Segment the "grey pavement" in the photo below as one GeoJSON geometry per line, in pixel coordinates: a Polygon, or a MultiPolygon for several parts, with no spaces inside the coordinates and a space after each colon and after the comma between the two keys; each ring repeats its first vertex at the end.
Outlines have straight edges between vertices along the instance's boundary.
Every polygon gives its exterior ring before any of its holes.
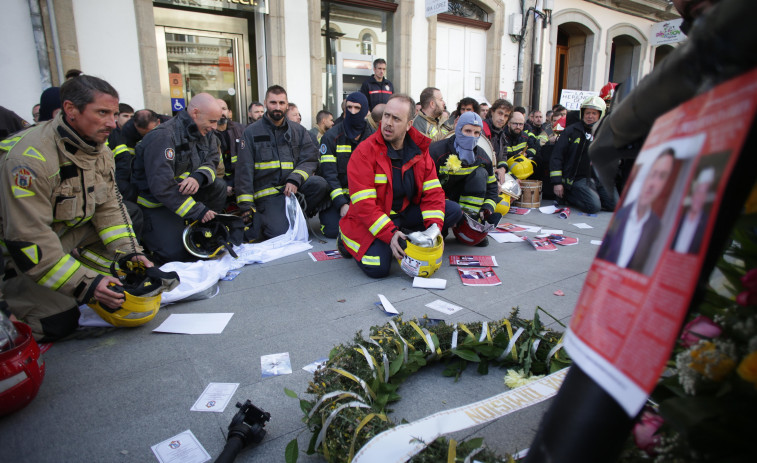
{"type": "MultiPolygon", "coordinates": [[[[394,264],[390,277],[376,281],[365,276],[350,258],[315,263],[305,252],[265,264],[246,266],[235,280],[220,283],[220,293],[212,299],[174,304],[161,309],[153,321],[142,327],[117,330],[95,338],[56,343],[44,355],[46,376],[37,398],[23,410],[0,419],[0,462],[155,462],[150,446],[190,429],[214,460],[223,449],[227,428],[237,409],[233,405],[247,399],[272,414],[263,443],[242,451],[237,461],[284,462],[284,448],[296,436],[301,450],[307,448],[310,435],[303,423],[298,401],[283,394],[286,387],[303,397],[311,375],[300,368],[319,358],[327,356],[333,346],[351,341],[355,333],[386,322],[388,317],[374,305],[381,292],[407,317],[429,316],[454,321],[493,321],[509,315],[512,307],[519,306],[523,317],[531,318],[536,306],[540,306],[567,325],[597,247],[590,240],[601,240],[612,214],[602,213],[595,217],[580,216],[575,209],[567,220],[533,210],[525,216],[506,215],[504,221],[564,230],[565,234],[581,239],[578,245],[560,248],[555,252],[537,252],[526,243],[491,243],[487,248],[470,248],[456,243],[451,232],[445,244],[445,263],[434,276],[447,279],[446,290],[412,289],[412,280],[394,264]],[[221,335],[160,334],[151,332],[172,313],[204,313],[233,311],[234,315],[221,335]],[[446,259],[449,254],[495,255],[500,266],[495,269],[504,284],[492,287],[465,287],[446,259]],[[223,413],[190,412],[190,408],[210,382],[240,383],[234,398],[223,413]],[[260,356],[289,351],[293,374],[261,379],[260,356]],[[424,305],[438,298],[464,307],[451,317],[428,308],[424,305]],[[593,229],[578,229],[573,223],[587,222],[593,229]],[[563,290],[564,296],[553,295],[556,290],[563,290]]],[[[483,377],[472,368],[466,369],[459,381],[441,376],[441,365],[421,370],[398,389],[403,399],[393,405],[393,420],[415,420],[436,412],[477,401],[504,391],[504,369],[493,368],[483,377]]],[[[497,451],[513,453],[529,446],[549,400],[488,424],[454,434],[454,438],[484,437],[487,445],[497,451]]],[[[311,235],[314,251],[335,249],[335,240],[320,241],[311,235]]],[[[299,461],[323,461],[321,457],[301,454],[299,461]]],[[[543,322],[561,330],[558,325],[542,315],[543,322]]]]}

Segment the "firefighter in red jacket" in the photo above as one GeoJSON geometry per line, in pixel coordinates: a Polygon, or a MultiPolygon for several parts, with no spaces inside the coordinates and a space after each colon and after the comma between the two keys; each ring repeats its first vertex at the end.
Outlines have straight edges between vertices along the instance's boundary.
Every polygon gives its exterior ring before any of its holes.
{"type": "Polygon", "coordinates": [[[445,201],[445,195],[436,174],[436,167],[427,150],[431,140],[412,127],[415,103],[409,96],[399,94],[391,97],[385,108],[379,131],[358,146],[353,153],[347,169],[351,206],[340,222],[339,249],[343,254],[347,253],[356,259],[360,268],[369,276],[377,278],[388,276],[392,259],[401,259],[404,255],[402,243],[406,238],[406,232],[426,230],[434,224],[442,230],[442,235],[462,218],[462,211],[456,203],[445,201]]]}

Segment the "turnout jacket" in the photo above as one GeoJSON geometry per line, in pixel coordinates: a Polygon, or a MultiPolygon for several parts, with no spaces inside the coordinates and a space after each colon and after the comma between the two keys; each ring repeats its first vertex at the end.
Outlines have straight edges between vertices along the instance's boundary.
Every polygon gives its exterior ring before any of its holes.
{"type": "Polygon", "coordinates": [[[244,134],[245,126],[239,123],[230,120],[227,124],[227,129],[224,131],[214,131],[219,140],[219,145],[222,149],[222,158],[224,169],[224,179],[228,186],[234,187],[234,176],[237,163],[239,159],[239,152],[246,149],[247,145],[244,140],[244,134]],[[223,141],[221,138],[229,137],[223,141]]]}
{"type": "Polygon", "coordinates": [[[438,174],[447,175],[447,180],[443,187],[446,191],[463,187],[466,177],[478,169],[484,169],[487,174],[486,188],[481,197],[461,196],[459,202],[463,205],[475,205],[478,211],[483,207],[493,213],[496,205],[500,199],[498,195],[498,183],[493,170],[493,166],[490,158],[479,146],[475,147],[474,163],[470,165],[464,164],[461,168],[454,172],[448,169],[445,165],[450,155],[457,155],[454,143],[456,134],[446,139],[432,143],[429,147],[429,154],[435,163],[438,174]]]}
{"type": "Polygon", "coordinates": [[[164,206],[181,217],[192,221],[201,219],[209,209],[204,204],[196,202],[190,195],[180,194],[178,184],[187,177],[195,178],[201,188],[214,182],[220,158],[218,140],[212,131],[203,137],[188,112],[184,110],[170,120],[161,124],[147,134],[137,147],[132,174],[132,182],[139,191],[137,201],[142,207],[153,208],[164,206]]]}
{"type": "Polygon", "coordinates": [[[75,259],[70,252],[95,231],[113,257],[118,250],[127,253],[142,252],[142,248],[137,244],[129,216],[116,191],[113,154],[104,144],[92,145],[81,139],[72,128],[65,123],[62,111],[58,116],[0,142],[0,230],[4,253],[12,258],[11,268],[23,273],[40,285],[76,299],[80,304],[90,301],[102,276],[75,259]]]}
{"type": "Polygon", "coordinates": [[[498,167],[503,167],[508,169],[506,162],[510,157],[518,155],[525,150],[525,156],[530,159],[534,159],[540,166],[542,160],[539,156],[540,147],[539,142],[535,137],[529,136],[525,129],[513,140],[509,127],[505,127],[500,138],[500,148],[497,157],[498,167]]]}
{"type": "Polygon", "coordinates": [[[366,123],[358,142],[350,139],[345,135],[343,123],[339,123],[326,132],[321,139],[320,151],[320,164],[322,173],[329,186],[330,196],[332,203],[337,209],[350,202],[348,186],[347,167],[352,154],[358,144],[368,139],[375,131],[366,123]]]}
{"type": "MultiPolygon", "coordinates": [[[[361,260],[376,237],[388,244],[397,228],[391,220],[393,196],[393,183],[392,163],[387,154],[387,147],[380,132],[376,132],[356,148],[348,165],[349,190],[352,204],[347,213],[340,221],[340,228],[343,244],[356,259],[361,260]]],[[[414,143],[421,151],[401,167],[403,174],[412,168],[415,185],[415,196],[404,199],[402,211],[411,203],[420,205],[425,228],[435,224],[442,230],[444,220],[445,200],[444,193],[437,177],[435,164],[428,153],[430,140],[414,128],[410,128],[403,143],[414,143]]]]}
{"type": "Polygon", "coordinates": [[[131,174],[136,145],[142,139],[142,135],[138,132],[134,124],[134,120],[130,118],[121,128],[117,128],[112,131],[106,143],[113,153],[116,167],[116,184],[124,198],[133,202],[137,201],[138,192],[135,186],[131,184],[131,174]]]}
{"type": "Polygon", "coordinates": [[[584,127],[583,122],[577,122],[567,127],[561,135],[554,146],[550,159],[550,180],[552,184],[558,184],[563,183],[569,186],[573,184],[575,180],[589,177],[591,173],[588,149],[590,142],[587,138],[587,132],[584,127]]]}
{"type": "Polygon", "coordinates": [[[385,76],[381,82],[380,82],[375,79],[375,75],[372,75],[364,81],[359,91],[364,94],[368,101],[370,111],[377,105],[382,103],[386,104],[392,95],[394,90],[393,85],[385,76]]]}
{"type": "Polygon", "coordinates": [[[318,168],[318,152],[307,131],[301,124],[291,123],[284,118],[283,126],[277,127],[270,121],[268,115],[264,115],[261,119],[246,128],[244,132],[244,138],[247,149],[240,152],[240,157],[235,170],[235,190],[237,194],[237,202],[240,206],[251,207],[255,201],[281,192],[286,183],[292,183],[299,188],[318,168]]]}
{"type": "Polygon", "coordinates": [[[420,110],[416,115],[413,121],[413,127],[417,129],[422,134],[431,139],[431,141],[438,141],[444,138],[448,132],[444,131],[442,127],[439,119],[432,118],[426,115],[420,110]]]}

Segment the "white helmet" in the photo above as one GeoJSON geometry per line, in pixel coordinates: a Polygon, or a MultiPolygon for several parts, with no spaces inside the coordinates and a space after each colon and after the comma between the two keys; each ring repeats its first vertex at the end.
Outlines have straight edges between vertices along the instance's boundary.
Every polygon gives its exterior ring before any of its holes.
{"type": "Polygon", "coordinates": [[[584,112],[585,109],[594,109],[600,112],[600,117],[597,122],[602,119],[605,113],[606,109],[606,104],[604,100],[598,96],[590,96],[585,99],[582,103],[580,107],[580,118],[583,122],[584,112]]]}

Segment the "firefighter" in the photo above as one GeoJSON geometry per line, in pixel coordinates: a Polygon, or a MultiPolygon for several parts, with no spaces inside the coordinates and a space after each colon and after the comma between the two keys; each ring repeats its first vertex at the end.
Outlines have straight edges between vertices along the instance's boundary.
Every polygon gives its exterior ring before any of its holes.
{"type": "Polygon", "coordinates": [[[215,98],[206,93],[199,93],[192,98],[186,110],[179,112],[176,117],[160,125],[146,135],[137,146],[132,175],[132,182],[139,191],[137,202],[142,208],[144,215],[143,239],[146,247],[163,262],[197,260],[184,249],[182,237],[185,226],[200,219],[204,224],[224,208],[226,199],[226,185],[222,178],[217,178],[216,173],[220,158],[217,137],[212,133],[223,113],[215,98]]]}
{"type": "Polygon", "coordinates": [[[262,118],[245,129],[244,136],[246,147],[237,164],[235,174],[235,188],[240,209],[256,208],[253,218],[253,228],[256,239],[269,238],[286,233],[290,225],[285,212],[285,196],[297,195],[307,216],[311,217],[319,211],[327,195],[328,186],[323,177],[315,175],[318,164],[318,152],[307,130],[300,124],[286,120],[285,116],[288,106],[287,90],[275,84],[267,89],[265,100],[266,112],[262,118]]]}
{"type": "MultiPolygon", "coordinates": [[[[447,198],[458,203],[463,211],[476,218],[497,225],[502,215],[494,212],[498,199],[498,184],[494,174],[491,158],[476,145],[482,130],[483,122],[477,112],[470,111],[462,113],[455,128],[455,136],[430,144],[429,153],[436,165],[437,172],[447,198]]],[[[488,245],[488,239],[485,237],[474,245],[484,246],[488,245]]]]}
{"type": "Polygon", "coordinates": [[[227,188],[226,192],[229,197],[233,196],[234,178],[234,174],[240,151],[245,150],[244,134],[245,126],[232,120],[233,114],[224,99],[216,99],[222,110],[222,115],[214,132],[218,140],[224,168],[224,178],[227,188]]]}
{"type": "Polygon", "coordinates": [[[324,235],[329,238],[336,238],[339,230],[339,221],[347,212],[350,204],[347,174],[347,166],[351,156],[356,147],[375,132],[366,121],[366,116],[368,112],[368,101],[361,92],[353,92],[347,97],[345,117],[344,122],[338,124],[324,134],[320,148],[320,164],[323,175],[329,185],[329,191],[331,202],[330,207],[320,212],[321,230],[324,235]]]}
{"type": "MultiPolygon", "coordinates": [[[[124,302],[123,294],[110,289],[111,285],[122,286],[117,278],[105,276],[116,253],[141,254],[142,248],[137,244],[130,220],[115,186],[113,153],[103,144],[116,126],[115,116],[118,111],[118,93],[109,83],[95,77],[85,75],[65,82],[61,87],[62,111],[51,121],[41,123],[1,142],[0,148],[5,154],[0,161],[0,235],[6,256],[5,274],[0,286],[12,313],[31,326],[35,339],[47,342],[62,338],[77,329],[80,314],[79,305],[94,301],[117,308],[124,302]]],[[[149,268],[153,265],[143,254],[131,258],[149,268]]]]}

